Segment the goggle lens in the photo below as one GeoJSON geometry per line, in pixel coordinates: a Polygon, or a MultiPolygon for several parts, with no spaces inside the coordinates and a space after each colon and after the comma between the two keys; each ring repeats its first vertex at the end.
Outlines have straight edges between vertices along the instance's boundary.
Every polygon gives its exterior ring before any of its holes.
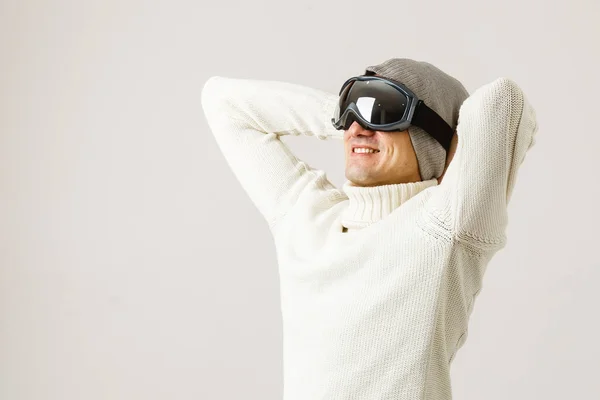
{"type": "Polygon", "coordinates": [[[365,120],[374,125],[382,125],[394,123],[401,121],[404,117],[406,112],[408,101],[407,96],[392,86],[380,80],[369,80],[365,81],[351,81],[341,92],[334,117],[337,121],[350,104],[354,103],[359,113],[365,120]]]}

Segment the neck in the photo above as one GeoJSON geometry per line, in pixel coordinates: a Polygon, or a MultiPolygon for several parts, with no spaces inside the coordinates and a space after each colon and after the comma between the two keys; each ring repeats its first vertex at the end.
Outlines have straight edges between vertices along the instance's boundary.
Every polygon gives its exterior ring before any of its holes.
{"type": "Polygon", "coordinates": [[[350,230],[363,228],[382,219],[420,192],[430,187],[434,186],[438,183],[436,179],[432,180],[371,186],[358,186],[350,181],[346,181],[343,186],[343,190],[349,198],[348,206],[344,211],[342,218],[342,225],[350,230]]]}

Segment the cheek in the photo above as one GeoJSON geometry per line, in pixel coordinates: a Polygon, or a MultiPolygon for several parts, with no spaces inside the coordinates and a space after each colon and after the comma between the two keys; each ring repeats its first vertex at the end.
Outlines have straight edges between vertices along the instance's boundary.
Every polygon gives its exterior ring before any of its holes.
{"type": "Polygon", "coordinates": [[[387,141],[389,142],[383,143],[386,155],[391,157],[399,155],[398,154],[399,150],[398,145],[396,142],[392,141],[387,141]]]}
{"type": "Polygon", "coordinates": [[[407,152],[407,147],[405,146],[410,146],[411,144],[405,140],[406,139],[402,137],[398,137],[394,139],[396,140],[390,140],[387,144],[392,152],[397,156],[401,156],[407,152]]]}

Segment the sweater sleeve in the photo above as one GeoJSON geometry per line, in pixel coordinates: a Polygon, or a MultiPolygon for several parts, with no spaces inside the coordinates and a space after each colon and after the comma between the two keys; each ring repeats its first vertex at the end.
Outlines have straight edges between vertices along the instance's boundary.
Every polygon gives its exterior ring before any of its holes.
{"type": "Polygon", "coordinates": [[[286,144],[279,139],[283,135],[299,135],[314,136],[322,140],[343,137],[343,131],[336,130],[330,122],[339,96],[324,91],[292,83],[270,80],[243,79],[214,76],[206,81],[201,93],[201,104],[208,124],[222,153],[237,179],[270,226],[286,214],[304,188],[313,183],[323,188],[333,187],[323,171],[312,168],[293,154],[286,144]]]}
{"type": "Polygon", "coordinates": [[[507,207],[516,181],[518,168],[524,160],[526,153],[535,143],[537,125],[535,112],[525,97],[521,89],[512,81],[506,78],[499,78],[475,91],[461,106],[457,130],[458,142],[456,152],[440,185],[441,192],[449,202],[450,218],[453,232],[459,240],[468,241],[476,245],[496,247],[505,243],[505,230],[508,222],[507,207]]]}

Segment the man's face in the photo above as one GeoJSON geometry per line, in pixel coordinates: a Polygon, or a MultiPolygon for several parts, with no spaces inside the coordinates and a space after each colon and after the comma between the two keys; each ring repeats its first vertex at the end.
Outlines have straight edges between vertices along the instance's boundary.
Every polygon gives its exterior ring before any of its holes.
{"type": "Polygon", "coordinates": [[[403,131],[389,132],[366,130],[355,121],[344,133],[345,165],[345,177],[357,186],[374,186],[388,184],[404,183],[421,181],[416,155],[407,129],[403,131]],[[374,152],[364,149],[374,149],[374,152]]]}

